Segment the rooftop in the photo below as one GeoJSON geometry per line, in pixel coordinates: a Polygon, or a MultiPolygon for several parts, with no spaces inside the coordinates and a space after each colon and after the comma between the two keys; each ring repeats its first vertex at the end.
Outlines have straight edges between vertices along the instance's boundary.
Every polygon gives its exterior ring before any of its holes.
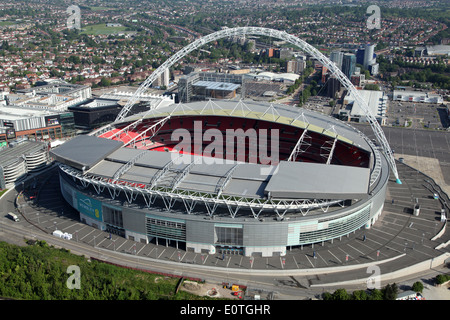
{"type": "Polygon", "coordinates": [[[10,146],[6,147],[0,148],[0,167],[6,167],[11,164],[16,162],[16,160],[26,154],[31,154],[44,148],[46,148],[46,143],[26,140],[17,144],[13,147],[10,146]]]}
{"type": "MultiPolygon", "coordinates": [[[[378,116],[385,116],[387,105],[388,98],[383,91],[367,90],[357,90],[363,100],[367,102],[370,111],[373,115],[378,116]]],[[[345,103],[349,104],[353,103],[351,111],[351,116],[365,116],[365,113],[359,103],[355,102],[355,98],[352,94],[348,94],[345,98],[345,103]]]]}
{"type": "Polygon", "coordinates": [[[20,120],[26,118],[33,118],[45,116],[49,116],[59,114],[59,112],[46,110],[42,109],[26,108],[22,107],[8,106],[0,106],[0,119],[4,121],[20,120]]]}
{"type": "Polygon", "coordinates": [[[213,90],[232,91],[236,90],[241,86],[238,84],[221,82],[207,81],[198,81],[193,84],[193,86],[204,87],[208,90],[213,90]]]}

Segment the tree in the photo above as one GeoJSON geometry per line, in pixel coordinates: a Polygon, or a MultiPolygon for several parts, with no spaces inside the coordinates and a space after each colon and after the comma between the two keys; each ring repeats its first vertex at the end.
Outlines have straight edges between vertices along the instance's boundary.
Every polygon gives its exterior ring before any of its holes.
{"type": "Polygon", "coordinates": [[[333,298],[331,294],[332,293],[326,292],[325,291],[322,295],[322,299],[325,300],[333,300],[333,298]]]}
{"type": "Polygon", "coordinates": [[[111,84],[111,80],[104,77],[102,77],[100,83],[101,86],[110,86],[111,84]]]}
{"type": "Polygon", "coordinates": [[[398,287],[394,282],[391,286],[391,284],[387,284],[383,290],[383,298],[386,300],[394,300],[397,298],[398,292],[398,287]]]}
{"type": "Polygon", "coordinates": [[[373,289],[371,292],[370,296],[370,300],[383,300],[383,292],[382,294],[381,290],[377,289],[373,289]]]}
{"type": "Polygon", "coordinates": [[[364,88],[365,90],[380,91],[380,89],[378,85],[374,84],[366,84],[364,88]]]}
{"type": "Polygon", "coordinates": [[[68,62],[70,62],[74,64],[80,64],[81,62],[81,60],[79,56],[72,55],[68,58],[68,62]]]}
{"type": "Polygon", "coordinates": [[[353,300],[368,300],[369,298],[365,290],[358,290],[353,292],[352,297],[353,300]]]}
{"type": "Polygon", "coordinates": [[[421,281],[417,281],[413,284],[412,289],[413,291],[422,293],[424,288],[423,283],[421,281]]]}
{"type": "Polygon", "coordinates": [[[341,289],[337,289],[332,295],[332,299],[335,300],[350,300],[350,296],[346,290],[342,288],[341,289]]]}

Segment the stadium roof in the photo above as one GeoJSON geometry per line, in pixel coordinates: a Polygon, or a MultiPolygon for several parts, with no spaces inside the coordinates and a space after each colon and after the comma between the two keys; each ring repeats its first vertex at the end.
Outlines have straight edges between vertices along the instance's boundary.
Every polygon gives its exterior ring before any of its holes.
{"type": "Polygon", "coordinates": [[[316,163],[294,162],[281,161],[274,173],[265,189],[265,193],[273,198],[282,199],[300,199],[304,198],[319,199],[338,199],[361,198],[367,196],[370,174],[370,170],[366,168],[362,168],[336,165],[325,165],[316,163]]]}
{"type": "Polygon", "coordinates": [[[80,170],[88,170],[113,152],[121,147],[124,144],[120,141],[104,139],[93,136],[81,135],[70,140],[58,147],[50,151],[51,156],[60,162],[71,166],[80,170]]]}
{"type": "Polygon", "coordinates": [[[138,183],[153,187],[169,187],[175,189],[243,197],[250,198],[263,198],[267,196],[273,199],[342,199],[361,198],[367,196],[370,174],[370,169],[343,166],[298,162],[291,162],[281,161],[279,165],[275,167],[232,161],[224,161],[220,163],[209,164],[200,156],[189,156],[181,161],[178,153],[122,148],[113,150],[117,145],[100,146],[103,139],[106,144],[111,140],[81,136],[83,139],[74,139],[67,142],[53,153],[60,161],[67,164],[70,160],[75,168],[89,167],[88,174],[109,179],[116,179],[134,183],[138,183]],[[95,154],[88,152],[80,153],[80,147],[90,150],[98,150],[95,154]],[[173,173],[166,175],[162,174],[169,171],[173,173]]]}
{"type": "MultiPolygon", "coordinates": [[[[173,116],[187,116],[204,115],[234,117],[243,117],[285,124],[290,126],[297,127],[329,136],[344,142],[355,145],[360,148],[369,152],[372,150],[361,133],[347,123],[338,120],[332,117],[309,110],[286,105],[249,101],[215,100],[211,100],[207,102],[203,101],[192,102],[185,104],[180,103],[154,109],[149,112],[145,115],[146,119],[166,117],[170,115],[173,116]]],[[[123,119],[118,123],[128,123],[142,118],[142,114],[136,114],[123,119]]]]}
{"type": "Polygon", "coordinates": [[[120,175],[118,179],[147,185],[175,187],[177,181],[176,187],[180,189],[210,193],[216,193],[222,188],[223,195],[231,195],[260,198],[264,197],[264,189],[270,177],[270,167],[234,161],[224,161],[218,164],[208,164],[203,157],[185,155],[187,158],[179,158],[179,153],[144,150],[128,148],[120,148],[107,156],[101,161],[90,169],[88,173],[105,178],[112,179],[120,169],[135,159],[138,154],[143,153],[127,171],[120,175]],[[172,173],[168,178],[160,175],[168,167],[172,173]],[[227,185],[223,182],[229,176],[227,185]],[[269,168],[269,170],[261,171],[262,168],[269,168]]]}

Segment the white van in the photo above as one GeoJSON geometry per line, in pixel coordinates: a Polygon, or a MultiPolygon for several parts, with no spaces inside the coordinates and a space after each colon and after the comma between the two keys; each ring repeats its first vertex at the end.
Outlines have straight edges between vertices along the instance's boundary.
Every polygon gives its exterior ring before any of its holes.
{"type": "Polygon", "coordinates": [[[9,212],[8,215],[8,217],[12,219],[13,221],[18,222],[19,220],[19,219],[16,214],[15,214],[11,212],[9,212]]]}

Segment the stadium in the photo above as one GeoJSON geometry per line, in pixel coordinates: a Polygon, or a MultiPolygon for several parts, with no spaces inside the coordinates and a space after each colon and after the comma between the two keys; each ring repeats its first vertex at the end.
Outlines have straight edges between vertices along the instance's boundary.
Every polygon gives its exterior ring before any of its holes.
{"type": "MultiPolygon", "coordinates": [[[[360,228],[369,228],[379,217],[383,209],[387,184],[391,171],[401,184],[381,130],[377,132],[378,122],[371,123],[380,146],[349,125],[331,117],[294,107],[250,101],[215,100],[173,104],[162,101],[145,112],[130,116],[125,116],[134,102],[131,98],[115,122],[85,136],[79,136],[51,151],[51,156],[59,163],[61,192],[66,201],[79,212],[81,221],[97,228],[139,242],[160,244],[201,253],[214,254],[220,252],[266,257],[286,254],[287,249],[331,240],[343,237],[360,228]]],[[[221,31],[198,40],[158,68],[139,88],[143,92],[161,72],[188,52],[212,39],[243,33],[262,34],[269,32],[271,36],[290,39],[286,33],[277,34],[275,30],[259,28],[237,28],[221,31]]],[[[322,62],[333,70],[336,66],[324,58],[322,62]]],[[[343,84],[354,89],[346,77],[343,84]]],[[[322,59],[319,53],[312,53],[322,59]]]]}
{"type": "Polygon", "coordinates": [[[344,236],[362,227],[370,227],[381,214],[390,170],[387,161],[372,141],[350,126],[333,118],[309,111],[287,106],[238,101],[206,101],[183,104],[175,104],[151,110],[143,117],[135,115],[114,123],[90,136],[79,136],[52,151],[52,155],[60,164],[61,192],[66,201],[80,212],[80,220],[88,224],[139,242],[172,245],[182,249],[213,253],[219,250],[234,250],[247,256],[258,253],[264,256],[285,255],[286,248],[321,242],[344,236]],[[173,135],[179,128],[189,132],[192,140],[187,142],[182,153],[177,150],[180,140],[173,135]],[[227,138],[195,141],[199,127],[204,137],[212,127],[227,138]],[[267,141],[267,153],[258,149],[259,156],[252,155],[254,141],[267,141]],[[278,152],[278,159],[262,158],[278,152]],[[244,128],[233,131],[233,135],[225,134],[231,128],[244,128]],[[205,155],[208,148],[213,150],[211,159],[211,154],[205,155]]]}

